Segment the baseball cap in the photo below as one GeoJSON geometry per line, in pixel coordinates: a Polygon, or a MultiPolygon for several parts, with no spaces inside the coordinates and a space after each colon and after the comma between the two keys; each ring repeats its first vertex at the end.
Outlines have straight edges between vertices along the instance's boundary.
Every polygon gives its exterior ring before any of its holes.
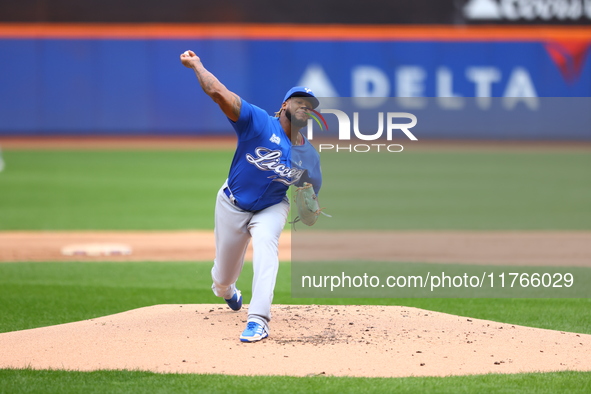
{"type": "Polygon", "coordinates": [[[283,102],[287,101],[290,97],[303,97],[310,98],[314,110],[319,104],[319,101],[315,96],[311,89],[301,86],[297,86],[290,89],[286,94],[283,102]]]}

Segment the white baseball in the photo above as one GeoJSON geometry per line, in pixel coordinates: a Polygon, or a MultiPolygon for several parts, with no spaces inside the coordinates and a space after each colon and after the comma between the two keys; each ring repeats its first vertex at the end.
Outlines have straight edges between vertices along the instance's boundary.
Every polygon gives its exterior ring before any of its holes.
{"type": "Polygon", "coordinates": [[[190,56],[189,51],[185,51],[184,54],[189,56],[189,54],[190,56]]]}

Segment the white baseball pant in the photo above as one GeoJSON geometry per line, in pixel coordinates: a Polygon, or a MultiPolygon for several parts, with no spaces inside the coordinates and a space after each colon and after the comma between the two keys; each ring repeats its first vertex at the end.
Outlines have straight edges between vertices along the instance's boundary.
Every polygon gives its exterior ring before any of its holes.
{"type": "Polygon", "coordinates": [[[236,288],[235,284],[242,270],[246,249],[252,237],[253,245],[253,269],[252,296],[248,311],[248,321],[254,321],[263,325],[268,331],[271,318],[271,306],[279,264],[278,251],[278,244],[280,235],[286,223],[289,211],[289,202],[287,195],[282,202],[256,212],[245,211],[237,207],[223,191],[228,183],[224,183],[217,195],[215,210],[215,243],[216,255],[211,273],[213,281],[212,289],[215,295],[227,299],[231,298],[236,288]]]}

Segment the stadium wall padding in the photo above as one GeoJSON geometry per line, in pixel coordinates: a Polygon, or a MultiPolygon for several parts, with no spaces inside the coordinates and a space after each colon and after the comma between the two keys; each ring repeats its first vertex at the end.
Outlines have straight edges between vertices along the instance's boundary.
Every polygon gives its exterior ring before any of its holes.
{"type": "MultiPolygon", "coordinates": [[[[319,96],[339,96],[370,95],[435,97],[444,96],[471,97],[479,96],[534,95],[540,97],[591,97],[591,40],[572,43],[543,40],[442,40],[436,39],[376,40],[326,40],[215,38],[104,38],[0,37],[0,135],[206,135],[233,134],[232,128],[217,106],[202,92],[192,71],[180,65],[179,54],[190,48],[201,57],[204,65],[230,89],[246,100],[272,113],[280,107],[285,92],[294,85],[307,84],[319,96]]],[[[500,138],[493,128],[480,127],[478,138],[500,138]]],[[[583,127],[567,138],[591,139],[591,133],[583,127]]],[[[523,138],[531,138],[537,126],[535,121],[524,126],[523,138]]],[[[465,138],[465,134],[457,135],[451,129],[439,138],[465,138]]],[[[546,134],[546,138],[564,137],[559,129],[554,136],[546,134]]],[[[521,137],[511,133],[511,138],[521,137]]]]}

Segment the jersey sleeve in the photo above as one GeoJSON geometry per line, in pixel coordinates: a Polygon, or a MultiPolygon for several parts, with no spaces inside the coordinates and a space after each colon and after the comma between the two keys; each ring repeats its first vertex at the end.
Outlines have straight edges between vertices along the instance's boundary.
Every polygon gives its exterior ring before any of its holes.
{"type": "Polygon", "coordinates": [[[249,140],[259,135],[264,129],[269,119],[269,115],[262,109],[249,103],[243,99],[241,99],[241,107],[239,119],[235,122],[230,119],[228,119],[233,127],[237,135],[240,140],[249,140]]]}
{"type": "Polygon", "coordinates": [[[320,165],[320,161],[318,159],[312,169],[308,171],[309,182],[312,183],[313,187],[314,190],[317,195],[319,195],[322,184],[322,174],[320,165]]]}
{"type": "Polygon", "coordinates": [[[310,183],[313,185],[314,192],[318,195],[322,186],[322,172],[320,164],[320,156],[310,143],[307,141],[304,147],[299,147],[298,152],[294,155],[293,159],[296,163],[300,162],[298,166],[306,170],[304,174],[295,184],[295,186],[303,186],[304,181],[310,183]]]}

